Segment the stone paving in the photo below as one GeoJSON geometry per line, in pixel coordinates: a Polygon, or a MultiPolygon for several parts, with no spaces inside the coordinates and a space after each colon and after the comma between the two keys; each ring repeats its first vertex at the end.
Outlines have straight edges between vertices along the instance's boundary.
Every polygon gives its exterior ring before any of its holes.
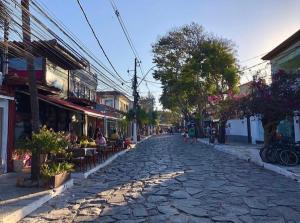
{"type": "Polygon", "coordinates": [[[203,144],[199,143],[192,145],[184,143],[179,135],[171,136],[164,135],[152,138],[142,143],[135,149],[130,151],[103,169],[94,174],[87,179],[77,183],[74,187],[63,194],[55,198],[26,218],[21,222],[83,222],[87,221],[94,222],[120,222],[124,223],[153,222],[198,222],[202,223],[225,222],[238,222],[291,223],[300,222],[300,195],[299,184],[287,178],[213,149],[203,144]]]}

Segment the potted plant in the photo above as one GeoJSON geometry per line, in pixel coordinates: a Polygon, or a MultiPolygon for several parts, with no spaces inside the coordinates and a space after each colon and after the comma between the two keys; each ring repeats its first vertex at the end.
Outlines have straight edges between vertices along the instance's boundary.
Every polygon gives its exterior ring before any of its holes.
{"type": "Polygon", "coordinates": [[[64,162],[60,163],[46,163],[41,166],[41,176],[44,181],[44,185],[51,188],[55,188],[58,187],[70,179],[71,172],[74,170],[74,165],[70,163],[64,162]]]}
{"type": "Polygon", "coordinates": [[[93,148],[97,147],[95,140],[91,139],[89,139],[89,142],[87,146],[91,148],[93,148]]]}
{"type": "Polygon", "coordinates": [[[69,142],[64,132],[57,132],[44,126],[37,133],[33,133],[30,139],[28,137],[22,144],[22,149],[32,152],[39,149],[40,155],[40,164],[41,168],[40,173],[40,179],[42,179],[42,185],[50,185],[51,187],[55,187],[60,184],[65,182],[70,177],[70,173],[73,169],[73,164],[69,163],[68,162],[70,154],[67,149],[69,145],[69,142]],[[54,183],[50,183],[54,180],[54,183]]]}

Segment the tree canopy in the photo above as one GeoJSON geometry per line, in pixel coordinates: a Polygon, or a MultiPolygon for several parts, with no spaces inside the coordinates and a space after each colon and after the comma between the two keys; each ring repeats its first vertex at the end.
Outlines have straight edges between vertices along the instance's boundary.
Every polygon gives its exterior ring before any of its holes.
{"type": "Polygon", "coordinates": [[[173,111],[180,112],[185,118],[189,118],[195,110],[201,113],[209,102],[209,96],[217,96],[225,100],[225,95],[231,92],[236,92],[239,79],[237,61],[235,55],[234,46],[231,41],[208,34],[205,32],[203,27],[193,22],[192,24],[177,28],[171,31],[157,41],[153,46],[154,59],[153,60],[157,67],[153,75],[155,79],[160,80],[162,84],[162,93],[160,100],[164,108],[173,111]]]}
{"type": "Polygon", "coordinates": [[[267,145],[276,132],[277,127],[280,121],[285,120],[288,116],[292,117],[294,112],[300,109],[300,79],[298,73],[287,73],[283,71],[279,71],[278,73],[273,74],[272,79],[272,83],[269,85],[261,78],[256,79],[252,85],[252,92],[247,98],[243,98],[240,102],[240,108],[244,115],[260,115],[265,134],[265,143],[267,145]]]}

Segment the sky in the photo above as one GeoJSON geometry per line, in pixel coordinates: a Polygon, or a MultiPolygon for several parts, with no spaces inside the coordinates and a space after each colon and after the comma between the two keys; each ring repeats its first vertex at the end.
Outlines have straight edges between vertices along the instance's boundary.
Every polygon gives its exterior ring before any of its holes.
{"type": "MultiPolygon", "coordinates": [[[[300,0],[294,0],[114,0],[130,34],[142,62],[142,66],[145,73],[153,66],[152,59],[151,45],[173,28],[195,22],[202,25],[206,31],[231,40],[236,44],[237,56],[241,66],[248,67],[261,62],[260,57],[272,49],[298,30],[300,26],[300,0]],[[247,60],[254,57],[255,59],[247,60]]],[[[132,73],[128,74],[127,69],[132,70],[134,65],[134,56],[127,42],[111,6],[109,0],[80,0],[102,44],[113,64],[124,79],[128,80],[132,79],[132,73]]],[[[42,3],[78,37],[102,61],[107,64],[104,57],[91,33],[77,4],[76,0],[37,0],[42,3]]],[[[148,87],[157,100],[157,107],[162,108],[158,103],[158,99],[161,92],[160,85],[148,82],[148,86],[143,82],[140,86],[140,94],[145,96],[148,92],[148,87]]],[[[155,81],[150,72],[146,79],[150,81],[155,81]]],[[[242,77],[242,82],[249,80],[249,74],[242,77]]]]}

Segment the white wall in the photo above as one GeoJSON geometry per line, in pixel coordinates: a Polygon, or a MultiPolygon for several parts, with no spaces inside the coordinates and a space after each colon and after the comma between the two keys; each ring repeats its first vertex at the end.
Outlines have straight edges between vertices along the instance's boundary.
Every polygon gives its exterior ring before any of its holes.
{"type": "MultiPolygon", "coordinates": [[[[245,119],[232,119],[227,121],[226,135],[231,136],[248,136],[247,122],[247,118],[243,118],[245,119]]],[[[251,138],[252,144],[256,144],[257,141],[264,141],[264,132],[261,121],[258,116],[251,116],[250,118],[251,138]]],[[[300,129],[299,132],[300,134],[300,129]]]]}
{"type": "Polygon", "coordinates": [[[46,66],[46,79],[47,85],[60,89],[63,97],[67,97],[68,87],[68,71],[56,65],[48,60],[47,59],[46,66]]]}
{"type": "Polygon", "coordinates": [[[264,140],[264,132],[262,124],[260,118],[256,116],[251,116],[253,117],[250,117],[251,128],[252,144],[256,144],[256,141],[260,141],[263,142],[264,140]]]}
{"type": "Polygon", "coordinates": [[[8,100],[4,99],[0,99],[0,106],[3,110],[3,116],[1,117],[0,118],[2,118],[2,136],[1,153],[2,165],[2,169],[6,174],[7,170],[7,148],[8,130],[8,100]]]}
{"type": "Polygon", "coordinates": [[[246,136],[248,135],[247,132],[247,119],[245,118],[243,119],[232,119],[227,121],[226,135],[246,136]]]}

